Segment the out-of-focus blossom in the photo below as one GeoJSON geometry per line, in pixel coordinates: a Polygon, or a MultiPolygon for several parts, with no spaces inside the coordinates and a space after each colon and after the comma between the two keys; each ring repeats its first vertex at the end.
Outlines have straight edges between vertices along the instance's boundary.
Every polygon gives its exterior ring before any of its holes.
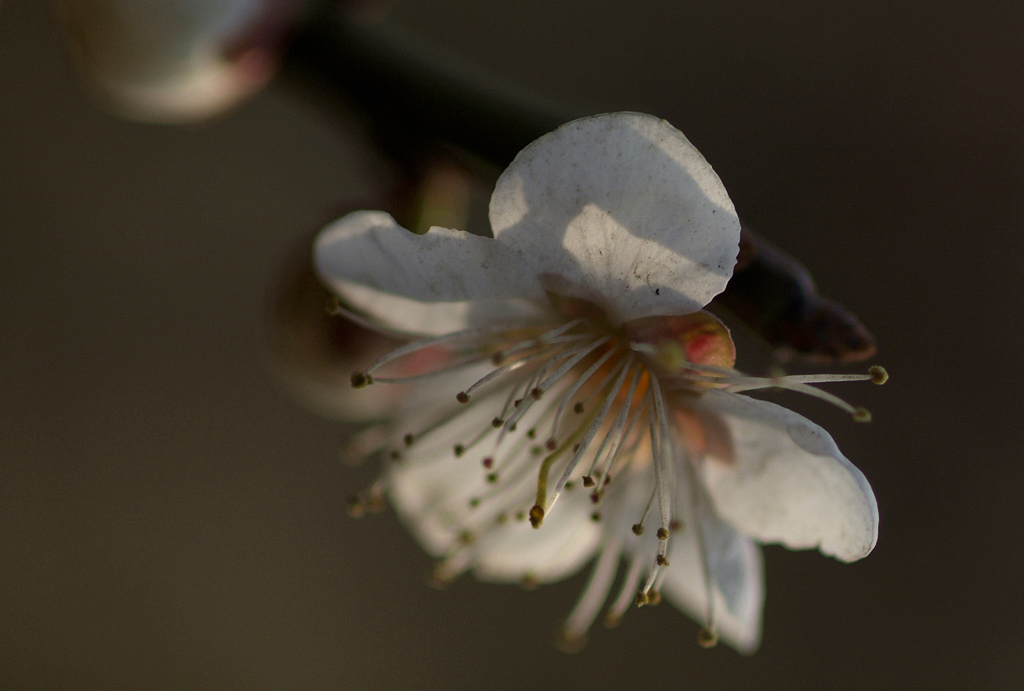
{"type": "Polygon", "coordinates": [[[606,615],[615,622],[631,603],[651,604],[665,597],[703,624],[700,642],[711,645],[719,636],[741,651],[753,651],[760,641],[764,575],[758,542],[778,542],[795,549],[814,548],[847,562],[869,554],[878,535],[876,501],[864,476],[841,454],[826,431],[788,410],[739,392],[778,386],[825,398],[863,420],[866,413],[810,385],[838,380],[885,380],[880,367],[868,374],[755,378],[733,370],[735,351],[726,327],[702,308],[727,285],[736,260],[740,224],[720,179],[686,137],[662,120],[637,113],[617,113],[570,122],[524,149],[497,182],[489,207],[494,239],[436,227],[420,237],[400,228],[388,214],[370,211],[351,213],[321,232],[314,251],[318,272],[353,317],[388,333],[419,339],[392,351],[351,378],[355,387],[401,385],[406,393],[377,452],[387,459],[386,470],[356,509],[378,507],[385,493],[428,552],[440,559],[436,575],[443,581],[469,570],[487,581],[551,582],[568,576],[593,559],[594,573],[564,629],[565,644],[579,643],[607,600],[623,560],[627,565],[606,615]]]}
{"type": "Polygon", "coordinates": [[[277,62],[277,49],[305,0],[62,0],[61,9],[79,71],[117,113],[134,119],[175,124],[193,122],[218,114],[258,90],[273,75],[277,62]]]}

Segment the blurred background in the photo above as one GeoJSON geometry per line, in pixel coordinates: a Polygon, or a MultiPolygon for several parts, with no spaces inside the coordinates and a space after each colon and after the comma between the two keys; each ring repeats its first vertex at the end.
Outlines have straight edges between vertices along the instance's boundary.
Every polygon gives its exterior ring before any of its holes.
{"type": "Polygon", "coordinates": [[[1024,10],[1008,2],[762,2],[397,0],[390,16],[417,35],[530,89],[599,111],[633,109],[660,115],[684,131],[716,168],[744,220],[807,264],[825,293],[852,308],[874,333],[892,379],[886,387],[846,386],[839,393],[874,412],[874,423],[859,426],[824,405],[777,396],[825,426],[874,486],[882,516],[878,548],[864,561],[846,566],[819,555],[766,547],[768,592],[763,646],[752,658],[695,645],[696,625],[667,605],[630,612],[615,631],[596,626],[582,654],[564,655],[551,645],[552,635],[573,604],[586,575],[532,592],[463,579],[442,592],[426,586],[431,563],[390,512],[357,521],[345,515],[346,499],[370,482],[374,468],[348,468],[339,457],[346,430],[299,405],[273,375],[266,349],[269,308],[283,268],[340,209],[374,193],[380,175],[362,132],[276,82],[243,106],[207,124],[176,129],[121,121],[98,109],[73,77],[51,6],[37,0],[4,0],[0,7],[0,687],[12,689],[528,689],[571,688],[814,689],[1018,689],[1024,681],[1024,520],[1020,381],[1024,372],[1024,136],[1024,10]]]}

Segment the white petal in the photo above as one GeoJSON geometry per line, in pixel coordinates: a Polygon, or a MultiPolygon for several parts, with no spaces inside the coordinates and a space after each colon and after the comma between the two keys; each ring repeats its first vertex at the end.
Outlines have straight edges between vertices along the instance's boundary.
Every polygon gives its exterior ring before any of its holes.
{"type": "MultiPolygon", "coordinates": [[[[749,539],[741,535],[719,519],[703,517],[701,522],[713,580],[713,602],[716,631],[721,639],[739,651],[748,654],[754,652],[760,644],[764,593],[764,576],[760,548],[749,539]]],[[[699,622],[705,622],[707,611],[707,591],[695,532],[688,526],[674,533],[669,546],[670,566],[666,569],[662,589],[663,594],[677,607],[699,622]]]]}
{"type": "MultiPolygon", "coordinates": [[[[415,442],[406,454],[407,460],[395,466],[391,474],[390,497],[397,512],[428,552],[437,557],[445,557],[464,532],[473,535],[472,557],[466,565],[482,580],[517,583],[527,577],[538,582],[550,582],[572,575],[595,555],[602,536],[601,527],[590,519],[593,505],[585,492],[571,493],[558,503],[538,529],[509,515],[507,522],[499,524],[495,518],[509,500],[509,495],[490,501],[484,500],[475,509],[470,506],[470,499],[486,497],[500,486],[486,483],[487,472],[479,461],[494,448],[488,443],[459,457],[452,452],[454,444],[472,439],[479,431],[490,427],[495,411],[485,400],[475,400],[466,407],[454,408],[463,414],[437,432],[415,442]]],[[[472,381],[478,372],[444,376],[437,382],[422,386],[413,394],[418,400],[431,399],[436,413],[443,412],[445,400],[462,385],[472,381]],[[452,382],[452,376],[466,380],[452,382]]],[[[537,474],[530,472],[521,482],[516,504],[526,510],[532,501],[537,474]]],[[[430,426],[429,412],[419,420],[408,419],[401,433],[430,426]]],[[[500,406],[508,391],[499,388],[492,398],[500,406]]],[[[503,477],[498,483],[513,481],[503,477]]]]}
{"type": "Polygon", "coordinates": [[[603,537],[598,525],[591,520],[592,503],[584,492],[575,492],[560,501],[538,530],[533,528],[528,521],[513,522],[488,532],[482,540],[479,562],[474,572],[477,577],[483,580],[501,582],[517,582],[527,576],[538,582],[553,582],[574,574],[595,555],[603,537]]]}
{"type": "Polygon", "coordinates": [[[705,474],[708,489],[720,515],[740,531],[763,542],[779,542],[793,549],[815,548],[842,561],[854,561],[867,555],[876,543],[878,515],[874,495],[863,474],[842,455],[827,432],[799,415],[780,406],[740,395],[711,390],[699,399],[700,408],[719,415],[729,430],[733,447],[732,463],[707,462],[705,474]]]}
{"type": "MultiPolygon", "coordinates": [[[[682,519],[683,527],[672,531],[668,548],[669,566],[664,569],[661,591],[676,607],[701,624],[707,625],[708,607],[704,563],[706,557],[712,579],[713,606],[716,630],[722,640],[744,654],[754,652],[760,643],[764,593],[764,575],[760,549],[748,538],[740,534],[715,514],[710,498],[705,494],[698,494],[697,512],[692,511],[693,493],[689,484],[693,475],[679,468],[672,514],[682,519]],[[704,548],[698,543],[696,528],[701,530],[704,548]]],[[[647,501],[653,488],[654,478],[650,468],[619,474],[612,486],[624,494],[615,494],[615,505],[607,507],[613,520],[605,524],[608,529],[616,530],[631,554],[641,553],[644,561],[654,564],[659,542],[652,524],[640,538],[633,535],[632,527],[647,501]]]]}
{"type": "Polygon", "coordinates": [[[614,113],[580,119],[564,125],[524,148],[499,179],[490,203],[490,219],[496,239],[522,250],[549,290],[599,303],[617,323],[654,314],[677,314],[698,311],[726,287],[738,253],[739,224],[733,205],[716,173],[683,134],[661,119],[638,113],[614,113]]]}
{"type": "Polygon", "coordinates": [[[454,230],[433,227],[426,235],[416,235],[400,227],[391,216],[383,212],[363,211],[346,215],[323,230],[315,242],[314,261],[321,278],[351,307],[368,315],[382,326],[409,334],[440,335],[473,326],[502,322],[521,322],[538,318],[539,305],[546,304],[546,296],[531,268],[517,251],[489,239],[454,230]]]}

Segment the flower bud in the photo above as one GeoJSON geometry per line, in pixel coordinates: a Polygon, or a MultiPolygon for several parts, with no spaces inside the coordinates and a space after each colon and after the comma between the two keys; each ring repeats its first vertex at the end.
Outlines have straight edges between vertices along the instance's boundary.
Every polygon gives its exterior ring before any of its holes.
{"type": "Polygon", "coordinates": [[[116,113],[132,119],[171,124],[197,122],[224,111],[260,89],[274,73],[277,62],[276,50],[305,0],[62,0],[62,14],[76,64],[81,75],[116,113]]]}

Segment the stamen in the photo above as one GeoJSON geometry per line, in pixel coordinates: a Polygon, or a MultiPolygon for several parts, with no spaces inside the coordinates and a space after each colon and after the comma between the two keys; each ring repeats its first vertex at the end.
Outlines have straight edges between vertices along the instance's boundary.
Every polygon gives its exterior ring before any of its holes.
{"type": "MultiPolygon", "coordinates": [[[[651,421],[650,431],[655,479],[662,528],[667,530],[671,520],[671,497],[668,484],[672,465],[671,461],[672,457],[671,439],[664,402],[657,377],[650,372],[651,394],[656,417],[651,421]]],[[[642,591],[645,595],[651,588],[660,569],[668,565],[667,556],[667,540],[659,540],[656,567],[652,570],[642,591]]]]}
{"type": "Polygon", "coordinates": [[[467,403],[471,394],[477,389],[486,384],[504,375],[514,371],[535,360],[551,353],[553,349],[545,349],[531,354],[521,359],[506,363],[498,367],[482,377],[456,396],[460,403],[467,403]]]}
{"type": "MultiPolygon", "coordinates": [[[[575,396],[579,390],[612,356],[618,352],[619,348],[612,348],[597,359],[561,396],[561,402],[553,418],[549,440],[557,439],[561,419],[567,405],[575,396]]],[[[583,404],[577,403],[575,409],[577,413],[582,413],[583,404]]],[[[602,387],[609,377],[607,377],[597,385],[598,389],[602,387]]]]}
{"type": "Polygon", "coordinates": [[[368,375],[380,367],[401,357],[414,353],[427,347],[447,342],[456,341],[463,339],[502,333],[514,333],[516,329],[506,326],[496,326],[463,330],[432,338],[420,339],[407,344],[391,351],[375,361],[362,373],[368,375]]]}
{"type": "Polygon", "coordinates": [[[543,520],[545,513],[544,509],[538,505],[534,505],[529,511],[529,517],[532,527],[539,528],[543,520]]]}
{"type": "Polygon", "coordinates": [[[567,618],[563,627],[562,636],[563,640],[582,641],[607,598],[619,565],[622,545],[620,541],[613,541],[604,548],[596,561],[590,577],[575,607],[567,618]]]}
{"type": "Polygon", "coordinates": [[[588,449],[591,442],[603,423],[625,381],[627,375],[632,368],[634,355],[629,353],[624,362],[617,367],[620,371],[615,381],[607,395],[604,403],[588,428],[572,458],[567,465],[555,487],[552,496],[547,502],[547,509],[550,510],[554,505],[573,471],[588,449]]]}
{"type": "Polygon", "coordinates": [[[605,620],[605,626],[611,628],[619,624],[624,613],[633,602],[637,591],[642,572],[644,562],[642,549],[636,549],[633,554],[627,573],[622,582],[618,596],[609,608],[605,620]]]}
{"type": "Polygon", "coordinates": [[[864,422],[862,423],[870,422],[872,418],[870,411],[862,407],[858,407],[853,413],[853,418],[855,422],[864,422]]]}
{"type": "Polygon", "coordinates": [[[888,380],[889,376],[885,368],[877,365],[875,366],[869,367],[868,371],[871,376],[871,381],[877,385],[884,385],[888,380]]]}
{"type": "Polygon", "coordinates": [[[546,502],[548,475],[549,476],[551,466],[568,450],[571,444],[574,450],[579,449],[579,444],[574,442],[582,432],[582,427],[560,447],[546,457],[542,462],[538,474],[535,504],[531,512],[531,522],[534,528],[539,528],[544,515],[544,511],[543,507],[546,502]],[[533,509],[538,509],[540,519],[535,523],[533,523],[533,509]]]}
{"type": "MultiPolygon", "coordinates": [[[[715,630],[715,621],[714,598],[715,589],[713,567],[709,558],[704,532],[702,528],[702,524],[698,519],[699,504],[703,504],[706,496],[701,492],[705,486],[703,458],[696,463],[691,462],[689,458],[684,458],[683,462],[689,477],[690,493],[690,521],[693,526],[705,586],[706,608],[706,626],[704,630],[713,634],[715,630]]],[[[702,647],[710,647],[717,643],[717,635],[708,646],[701,642],[702,647]]]]}
{"type": "MultiPolygon", "coordinates": [[[[610,481],[610,467],[624,439],[624,435],[627,430],[626,424],[642,370],[639,366],[634,371],[625,400],[609,431],[605,435],[601,444],[594,456],[588,476],[603,476],[607,485],[610,481]],[[607,447],[612,451],[608,455],[608,463],[604,464],[603,473],[600,463],[607,447]]],[[[617,395],[618,389],[612,394],[617,395]]],[[[635,415],[631,422],[635,422],[635,415]]]]}
{"type": "Polygon", "coordinates": [[[435,377],[440,374],[455,371],[485,361],[488,357],[481,355],[474,355],[474,356],[451,362],[439,368],[415,374],[396,377],[373,377],[370,383],[398,384],[402,384],[435,377]]]}
{"type": "Polygon", "coordinates": [[[582,360],[599,347],[610,341],[610,336],[605,336],[590,343],[568,352],[575,353],[571,358],[562,365],[546,379],[539,384],[536,388],[542,392],[547,390],[557,381],[574,367],[582,360]]]}
{"type": "Polygon", "coordinates": [[[658,493],[657,482],[652,490],[639,522],[632,527],[633,532],[638,536],[644,534],[644,524],[653,505],[654,500],[658,493]]]}
{"type": "Polygon", "coordinates": [[[700,646],[705,649],[709,649],[715,647],[718,643],[718,637],[717,633],[714,629],[705,627],[700,630],[698,634],[697,641],[700,646]]]}

